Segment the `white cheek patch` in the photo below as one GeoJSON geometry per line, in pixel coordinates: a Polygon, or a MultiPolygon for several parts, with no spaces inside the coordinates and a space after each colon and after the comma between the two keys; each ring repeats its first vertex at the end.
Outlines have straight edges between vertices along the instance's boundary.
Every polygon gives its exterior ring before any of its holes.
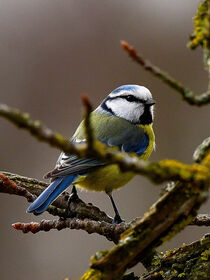
{"type": "Polygon", "coordinates": [[[117,116],[125,119],[132,122],[138,122],[140,118],[144,111],[143,105],[135,102],[129,102],[124,99],[118,98],[115,99],[107,100],[106,104],[109,109],[111,109],[114,114],[115,115],[117,116]]]}

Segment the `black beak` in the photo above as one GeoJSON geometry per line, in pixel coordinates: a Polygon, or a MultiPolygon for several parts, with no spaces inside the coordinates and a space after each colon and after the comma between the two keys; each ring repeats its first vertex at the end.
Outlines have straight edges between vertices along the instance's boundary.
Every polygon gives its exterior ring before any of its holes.
{"type": "Polygon", "coordinates": [[[145,103],[145,105],[151,106],[155,104],[156,103],[154,99],[150,98],[152,99],[148,99],[145,103]]]}

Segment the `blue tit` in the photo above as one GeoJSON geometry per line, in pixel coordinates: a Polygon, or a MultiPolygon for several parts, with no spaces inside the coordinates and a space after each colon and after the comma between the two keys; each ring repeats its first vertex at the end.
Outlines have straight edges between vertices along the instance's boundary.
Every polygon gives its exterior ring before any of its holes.
{"type": "MultiPolygon", "coordinates": [[[[155,102],[152,98],[151,92],[146,87],[137,85],[123,85],[112,91],[90,115],[90,121],[92,126],[94,137],[101,142],[109,146],[117,146],[120,151],[137,154],[140,159],[147,160],[151,154],[155,146],[155,138],[152,126],[154,116],[153,109],[155,102]]],[[[133,172],[122,172],[117,164],[108,164],[92,158],[79,158],[74,155],[61,153],[54,169],[46,174],[45,178],[51,178],[51,183],[29,207],[26,212],[32,212],[37,215],[42,213],[64,190],[72,184],[74,196],[77,195],[75,186],[89,190],[100,191],[104,191],[110,197],[115,213],[114,222],[122,222],[120,216],[112,197],[112,191],[121,187],[128,183],[135,175],[133,172]]],[[[85,135],[84,121],[82,121],[70,141],[75,144],[86,142],[85,135]]]]}

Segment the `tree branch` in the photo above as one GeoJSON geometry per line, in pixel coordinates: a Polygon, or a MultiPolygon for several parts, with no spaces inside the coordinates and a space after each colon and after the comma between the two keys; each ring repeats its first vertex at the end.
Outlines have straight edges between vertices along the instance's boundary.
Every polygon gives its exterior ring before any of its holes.
{"type": "MultiPolygon", "coordinates": [[[[105,213],[101,211],[96,207],[92,205],[83,203],[80,199],[71,206],[71,213],[78,218],[69,218],[65,220],[43,220],[39,223],[16,223],[12,225],[15,229],[23,231],[25,233],[31,232],[36,233],[40,231],[48,231],[52,229],[62,230],[66,228],[75,229],[81,229],[86,231],[89,233],[97,233],[106,237],[107,239],[117,243],[121,234],[141,218],[137,218],[130,223],[112,224],[112,218],[108,217],[105,213]],[[88,218],[85,217],[92,217],[88,218]]],[[[13,174],[4,172],[6,173],[0,175],[0,192],[11,194],[19,195],[24,197],[30,202],[35,201],[36,195],[30,193],[30,191],[38,195],[43,189],[43,185],[46,186],[45,183],[34,179],[28,178],[13,174]],[[23,188],[20,184],[21,184],[27,188],[23,188]],[[14,182],[15,180],[19,185],[14,182]],[[4,175],[7,174],[7,177],[4,175]],[[12,179],[11,181],[9,177],[12,179]]],[[[68,195],[68,193],[64,193],[54,204],[58,207],[52,206],[48,207],[47,211],[53,215],[57,215],[63,218],[66,214],[65,210],[61,209],[62,207],[66,207],[66,198],[68,195]]],[[[210,216],[206,214],[198,215],[191,223],[191,225],[206,226],[210,226],[210,216]]]]}
{"type": "Polygon", "coordinates": [[[99,252],[92,261],[91,269],[86,272],[82,278],[84,280],[100,279],[107,280],[119,278],[124,273],[126,269],[131,267],[141,260],[145,256],[145,252],[153,250],[158,246],[175,235],[194,219],[196,211],[208,196],[207,190],[210,184],[199,186],[189,184],[177,183],[171,190],[160,198],[158,202],[151,207],[149,212],[145,214],[143,218],[121,235],[118,245],[114,247],[111,250],[104,252],[102,256],[99,252]],[[96,274],[98,278],[95,277],[96,274]]]}
{"type": "Polygon", "coordinates": [[[23,188],[19,186],[14,182],[12,181],[7,177],[4,174],[0,174],[0,192],[4,193],[13,194],[20,196],[22,196],[26,198],[28,202],[33,202],[36,198],[36,196],[32,194],[24,188],[23,188]]]}
{"type": "Polygon", "coordinates": [[[203,160],[207,155],[210,151],[210,137],[209,137],[205,139],[196,149],[193,155],[193,160],[197,163],[201,163],[203,160]]]}
{"type": "Polygon", "coordinates": [[[87,96],[85,95],[83,95],[82,98],[82,102],[85,110],[84,111],[84,120],[85,136],[87,140],[87,146],[88,144],[87,150],[89,151],[93,151],[94,149],[94,142],[93,131],[91,125],[90,119],[90,115],[92,111],[92,106],[87,96]]]}
{"type": "Polygon", "coordinates": [[[0,116],[4,117],[9,120],[17,126],[25,129],[31,133],[34,137],[55,147],[61,149],[65,152],[75,154],[79,157],[91,156],[94,158],[110,163],[118,164],[122,171],[131,171],[137,174],[140,174],[148,178],[155,183],[162,183],[171,180],[177,180],[185,182],[205,181],[209,176],[209,171],[205,166],[197,165],[187,165],[174,160],[165,160],[155,163],[144,161],[133,155],[119,152],[114,148],[109,147],[95,140],[91,150],[89,145],[75,146],[67,139],[62,137],[60,134],[54,133],[48,128],[42,125],[39,121],[34,121],[26,114],[5,105],[0,105],[0,116]]]}
{"type": "MultiPolygon", "coordinates": [[[[40,140],[48,143],[66,152],[75,154],[79,157],[91,156],[97,159],[103,160],[109,163],[113,163],[118,164],[123,171],[131,171],[137,174],[141,174],[149,178],[155,183],[159,183],[171,180],[176,180],[181,181],[176,184],[152,206],[149,212],[133,226],[123,233],[117,246],[109,251],[97,253],[92,262],[91,268],[83,277],[83,279],[95,279],[95,274],[100,279],[114,279],[122,276],[127,268],[131,267],[141,260],[145,256],[145,252],[153,250],[159,245],[173,236],[193,220],[196,215],[196,211],[206,198],[210,180],[210,174],[209,170],[210,164],[210,154],[205,154],[201,165],[187,165],[177,161],[171,160],[165,160],[155,163],[151,163],[139,160],[138,157],[119,152],[114,148],[109,148],[97,141],[93,140],[93,144],[82,147],[78,147],[73,145],[59,134],[55,134],[49,129],[34,121],[24,114],[11,108],[0,105],[0,115],[8,119],[18,126],[26,129],[34,136],[40,140]]],[[[99,213],[98,218],[101,219],[101,213],[99,209],[95,212],[96,208],[93,217],[91,213],[93,206],[83,203],[83,209],[81,206],[75,211],[76,217],[82,220],[87,217],[93,221],[97,211],[99,213]],[[86,211],[79,212],[81,208],[86,211]]],[[[60,202],[56,200],[54,205],[47,209],[57,214],[59,209],[56,204],[62,205],[61,210],[66,208],[67,203],[65,195],[59,198],[60,202]]],[[[87,126],[86,131],[87,135],[92,133],[89,121],[89,117],[90,111],[86,111],[86,120],[87,126]]],[[[102,232],[98,223],[94,231],[102,232]]],[[[73,209],[79,205],[70,204],[73,209]]],[[[23,179],[24,184],[28,181],[23,179]]],[[[111,219],[105,214],[106,218],[111,219]]]]}
{"type": "MultiPolygon", "coordinates": [[[[37,180],[6,172],[1,172],[0,179],[0,192],[11,194],[19,195],[25,197],[31,203],[48,185],[45,183],[37,180]]],[[[81,219],[87,218],[93,220],[100,221],[104,221],[108,223],[112,223],[112,218],[107,215],[97,207],[91,204],[87,204],[80,199],[76,202],[72,202],[70,205],[70,209],[71,215],[75,216],[76,218],[81,219]]],[[[69,193],[65,192],[57,198],[53,203],[53,206],[49,206],[46,211],[55,216],[66,217],[67,201],[68,201],[69,193]]]]}
{"type": "MultiPolygon", "coordinates": [[[[53,229],[57,229],[59,231],[67,228],[70,229],[83,230],[90,234],[96,233],[105,237],[110,241],[112,241],[117,244],[119,240],[121,234],[131,226],[134,222],[134,221],[128,224],[127,223],[113,224],[102,221],[98,221],[92,220],[86,218],[83,220],[76,218],[68,218],[64,220],[63,219],[55,220],[42,220],[41,222],[37,222],[23,223],[19,222],[12,224],[13,228],[17,230],[21,230],[23,233],[27,233],[31,232],[34,234],[40,231],[49,231],[53,229]]],[[[206,214],[198,214],[195,218],[189,225],[204,226],[210,226],[210,215],[206,214]]],[[[137,221],[137,219],[134,220],[137,221]]]]}
{"type": "Polygon", "coordinates": [[[98,221],[87,219],[81,220],[77,218],[69,218],[65,220],[43,220],[39,223],[35,222],[27,223],[16,223],[12,225],[16,230],[20,230],[24,233],[33,232],[31,233],[36,233],[40,231],[48,231],[52,229],[54,229],[61,230],[66,228],[80,230],[85,230],[88,234],[96,233],[104,236],[109,240],[114,242],[117,243],[119,239],[121,233],[125,231],[130,225],[124,223],[118,224],[112,224],[102,221],[98,221]]]}
{"type": "Polygon", "coordinates": [[[187,102],[192,105],[201,106],[210,103],[210,89],[206,92],[203,93],[199,95],[197,95],[189,89],[185,87],[179,82],[174,79],[170,75],[151,63],[150,61],[146,60],[140,55],[137,52],[134,48],[125,41],[121,41],[121,44],[124,50],[128,53],[131,58],[145,69],[158,78],[170,87],[172,88],[181,94],[182,98],[187,102]]]}
{"type": "Polygon", "coordinates": [[[190,225],[203,226],[210,226],[210,215],[208,214],[200,214],[196,216],[194,220],[190,223],[190,225]]]}
{"type": "MultiPolygon", "coordinates": [[[[145,176],[155,183],[160,183],[172,180],[177,181],[166,188],[166,192],[150,209],[143,217],[129,224],[123,223],[117,225],[112,224],[112,219],[99,209],[91,204],[86,204],[80,200],[71,203],[71,216],[64,220],[44,220],[39,223],[19,223],[13,224],[13,228],[27,232],[48,231],[52,229],[60,230],[66,228],[85,230],[89,233],[97,233],[104,236],[109,240],[113,241],[118,244],[108,251],[98,252],[92,259],[91,267],[81,279],[86,280],[137,279],[133,274],[122,276],[126,270],[141,261],[149,271],[146,275],[142,276],[142,280],[185,278],[185,273],[191,279],[202,279],[202,277],[210,274],[210,235],[206,235],[204,238],[189,245],[184,245],[178,249],[168,252],[164,255],[158,256],[154,252],[157,247],[175,235],[187,225],[210,226],[210,215],[196,215],[196,211],[207,198],[210,184],[210,138],[206,139],[197,149],[194,154],[194,158],[198,164],[188,165],[172,160],[166,160],[151,163],[142,161],[136,156],[118,152],[115,148],[110,148],[95,140],[91,125],[91,115],[92,107],[87,97],[83,96],[83,102],[85,109],[84,127],[88,144],[82,146],[73,145],[69,140],[54,132],[37,121],[32,120],[29,115],[0,103],[0,116],[4,117],[17,126],[26,130],[39,140],[47,143],[67,153],[71,153],[83,158],[89,156],[111,164],[116,164],[124,171],[128,171],[145,176]]],[[[207,92],[197,95],[166,73],[143,58],[127,42],[122,42],[122,46],[134,60],[146,70],[180,93],[184,100],[190,104],[200,106],[210,103],[210,87],[207,92]]],[[[44,182],[4,172],[0,177],[0,192],[24,196],[30,203],[48,186],[44,182]]],[[[204,50],[206,65],[210,66],[210,62],[209,0],[204,0],[201,4],[197,19],[195,32],[191,39],[191,47],[202,46],[204,50]]],[[[69,195],[66,191],[46,210],[51,214],[66,218],[67,199],[69,195]]]]}
{"type": "Polygon", "coordinates": [[[79,152],[71,142],[66,138],[57,133],[55,133],[50,129],[43,125],[40,121],[36,120],[35,121],[31,119],[29,114],[28,113],[24,113],[16,109],[10,107],[5,104],[0,104],[0,116],[8,120],[18,127],[26,130],[39,141],[45,142],[52,146],[57,148],[67,153],[69,153],[78,154],[79,152]]]}
{"type": "MultiPolygon", "coordinates": [[[[194,31],[192,35],[190,36],[190,40],[187,45],[189,48],[194,49],[200,46],[203,48],[203,58],[205,67],[207,70],[209,74],[209,80],[210,78],[210,1],[208,0],[203,0],[198,6],[198,10],[195,16],[194,17],[194,31]]],[[[209,91],[210,89],[210,79],[209,81],[209,91]]]]}
{"type": "Polygon", "coordinates": [[[166,280],[181,279],[201,279],[206,279],[210,274],[210,234],[208,234],[199,240],[187,245],[183,244],[179,249],[170,250],[162,255],[156,256],[153,258],[151,266],[149,272],[144,274],[141,278],[141,280],[151,280],[162,279],[166,280]]]}

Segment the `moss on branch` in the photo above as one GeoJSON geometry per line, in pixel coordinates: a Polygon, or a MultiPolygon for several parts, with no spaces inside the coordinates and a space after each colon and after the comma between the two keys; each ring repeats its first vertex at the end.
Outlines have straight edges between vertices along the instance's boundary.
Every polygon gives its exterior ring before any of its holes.
{"type": "MultiPolygon", "coordinates": [[[[77,147],[61,136],[57,137],[52,131],[33,120],[27,114],[27,117],[22,113],[8,107],[0,107],[0,115],[8,119],[18,126],[24,128],[33,134],[37,138],[63,150],[64,152],[76,154],[80,157],[89,156],[111,163],[118,164],[123,171],[131,171],[137,174],[141,174],[149,178],[155,183],[159,183],[171,180],[180,181],[164,195],[160,199],[157,203],[153,205],[148,213],[146,213],[142,219],[138,221],[121,236],[119,243],[104,255],[99,252],[100,258],[95,257],[92,263],[91,268],[83,277],[83,279],[107,279],[120,279],[123,275],[127,268],[131,267],[141,260],[145,254],[145,250],[153,250],[159,245],[168,240],[184,228],[187,224],[191,223],[196,215],[196,211],[206,198],[210,180],[210,174],[209,170],[210,164],[210,155],[205,152],[202,160],[202,164],[187,165],[177,161],[171,160],[165,160],[155,163],[141,161],[138,157],[119,152],[114,148],[109,148],[92,138],[91,124],[89,122],[90,109],[86,111],[86,132],[88,137],[92,143],[83,147],[77,147]]],[[[200,151],[204,150],[205,145],[201,147],[200,151]]],[[[62,199],[62,203],[65,201],[64,205],[66,205],[66,200],[62,199]]],[[[85,215],[89,215],[89,208],[85,215]]],[[[53,205],[48,208],[52,209],[53,205]]]]}
{"type": "MultiPolygon", "coordinates": [[[[210,272],[209,257],[209,235],[194,243],[169,252],[161,256],[154,255],[155,249],[163,243],[169,240],[189,224],[209,226],[209,215],[197,216],[197,211],[202,203],[207,199],[210,182],[210,139],[206,139],[196,150],[194,157],[197,164],[188,165],[174,160],[163,160],[159,162],[148,162],[142,161],[133,154],[120,153],[116,148],[108,147],[94,139],[89,116],[92,111],[92,107],[87,97],[83,96],[82,100],[85,108],[84,120],[86,132],[87,143],[83,145],[74,145],[66,138],[59,134],[54,132],[39,122],[31,119],[29,115],[4,104],[0,104],[0,116],[7,119],[18,127],[26,130],[37,139],[46,143],[67,153],[75,154],[79,157],[92,157],[111,164],[118,164],[122,171],[131,171],[136,174],[140,174],[149,178],[152,182],[157,184],[171,180],[176,181],[150,209],[141,219],[137,219],[135,223],[115,225],[111,225],[112,219],[93,205],[87,204],[80,200],[70,205],[72,216],[65,220],[44,220],[39,223],[17,223],[12,226],[17,229],[27,232],[35,233],[41,230],[47,231],[51,229],[60,230],[64,228],[79,229],[85,230],[89,233],[97,233],[102,235],[118,244],[109,250],[96,253],[92,259],[90,269],[83,275],[82,280],[96,280],[137,279],[134,275],[123,276],[126,270],[141,261],[150,271],[140,279],[144,280],[163,279],[183,279],[187,273],[189,279],[205,279],[210,272]]],[[[192,105],[200,106],[210,103],[210,90],[201,94],[197,95],[168,74],[140,56],[135,49],[126,42],[122,42],[122,46],[134,60],[169,86],[179,92],[185,101],[192,105]]],[[[32,202],[47,186],[46,183],[36,180],[8,173],[0,174],[0,192],[20,195],[32,202]]],[[[198,8],[198,13],[195,18],[195,31],[191,39],[190,47],[194,48],[201,44],[204,50],[204,57],[210,73],[210,58],[209,0],[204,0],[198,8]]],[[[47,210],[50,214],[65,217],[66,212],[68,193],[63,193],[47,210]]]]}
{"type": "Polygon", "coordinates": [[[142,276],[140,280],[153,280],[157,279],[172,280],[180,279],[187,280],[193,280],[197,279],[202,280],[207,280],[210,274],[210,235],[208,234],[199,240],[187,245],[183,244],[180,248],[168,251],[164,253],[160,254],[152,259],[151,264],[149,271],[142,276]]]}
{"type": "MultiPolygon", "coordinates": [[[[199,182],[205,181],[210,178],[208,168],[202,165],[187,165],[174,160],[165,160],[155,163],[148,162],[140,160],[136,155],[123,153],[118,151],[114,148],[108,147],[98,141],[94,141],[90,148],[89,144],[76,146],[72,144],[69,140],[56,133],[53,133],[50,129],[43,125],[39,121],[35,121],[30,118],[28,114],[23,113],[15,109],[0,104],[0,116],[1,116],[9,120],[18,127],[23,128],[30,132],[36,138],[68,153],[76,154],[79,157],[91,156],[97,159],[102,160],[108,163],[113,163],[118,164],[123,171],[131,171],[137,174],[140,174],[150,179],[155,183],[161,183],[170,180],[179,180],[185,182],[199,182]]],[[[91,133],[89,128],[89,138],[91,133]]]]}
{"type": "MultiPolygon", "coordinates": [[[[120,275],[128,268],[133,266],[144,257],[146,250],[151,250],[151,244],[153,250],[155,248],[175,235],[194,219],[196,211],[207,197],[207,190],[210,185],[200,186],[200,187],[189,184],[177,183],[170,191],[160,198],[158,202],[151,207],[149,212],[145,214],[143,218],[121,235],[119,243],[100,258],[94,258],[91,265],[91,271],[95,270],[103,272],[103,277],[98,279],[108,280],[109,279],[120,279],[119,275],[120,275]]],[[[89,278],[90,280],[96,278],[89,278]]]]}
{"type": "Polygon", "coordinates": [[[208,0],[203,0],[198,6],[198,10],[194,17],[194,33],[190,36],[190,40],[187,46],[193,49],[194,49],[200,46],[203,48],[210,49],[210,1],[208,0]]]}
{"type": "MultiPolygon", "coordinates": [[[[209,73],[210,76],[210,0],[203,0],[198,6],[198,10],[194,17],[194,31],[192,35],[190,36],[190,40],[188,44],[187,45],[189,48],[194,49],[200,46],[203,48],[203,58],[205,67],[209,73]]],[[[209,82],[209,90],[210,88],[210,80],[209,82]]]]}
{"type": "MultiPolygon", "coordinates": [[[[64,220],[43,220],[38,223],[17,223],[13,224],[14,228],[25,233],[29,232],[36,233],[40,231],[48,231],[52,229],[61,230],[65,228],[76,229],[81,229],[86,231],[89,233],[97,233],[116,243],[119,239],[120,235],[133,224],[137,222],[141,218],[137,218],[130,223],[112,224],[112,218],[108,216],[103,212],[93,205],[87,204],[80,200],[78,200],[71,205],[71,215],[74,216],[64,220]]],[[[38,180],[5,172],[0,175],[0,192],[22,196],[26,198],[30,202],[34,201],[37,195],[39,195],[48,184],[38,180]]],[[[69,194],[65,192],[52,204],[56,205],[48,207],[47,211],[51,214],[62,218],[66,217],[66,210],[67,205],[66,201],[69,194]]],[[[195,219],[191,223],[191,225],[206,226],[210,226],[210,217],[206,213],[201,215],[197,215],[195,219]]]]}

